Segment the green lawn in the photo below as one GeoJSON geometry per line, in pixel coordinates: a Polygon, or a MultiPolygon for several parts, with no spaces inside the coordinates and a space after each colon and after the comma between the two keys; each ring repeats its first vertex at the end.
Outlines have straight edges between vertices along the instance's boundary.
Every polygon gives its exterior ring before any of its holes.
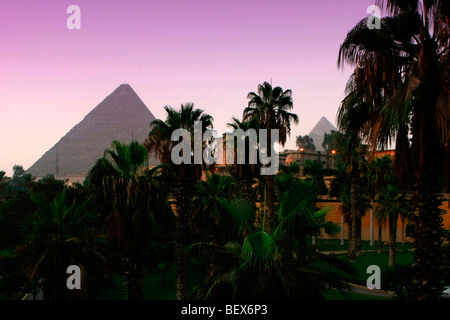
{"type": "MultiPolygon", "coordinates": [[[[356,268],[357,276],[353,282],[357,284],[365,285],[369,274],[366,273],[367,269],[370,265],[376,265],[380,267],[381,273],[385,272],[388,268],[389,256],[389,252],[383,252],[382,254],[372,253],[363,253],[359,256],[356,257],[356,263],[352,264],[356,268]]],[[[412,252],[396,252],[396,265],[411,265],[414,261],[412,252]]],[[[349,261],[345,254],[337,255],[341,260],[349,261]]]]}
{"type": "MultiPolygon", "coordinates": [[[[175,300],[176,287],[174,273],[172,269],[167,276],[167,285],[165,289],[161,289],[161,276],[160,274],[145,272],[144,279],[144,300],[175,300]]],[[[115,279],[116,289],[111,289],[104,292],[97,296],[92,297],[92,299],[101,300],[122,300],[125,294],[125,285],[123,277],[115,275],[115,279]]],[[[357,293],[350,293],[345,296],[336,290],[326,290],[324,293],[326,300],[390,300],[382,297],[356,294],[357,293]]]]}
{"type": "MultiPolygon", "coordinates": [[[[146,300],[175,300],[175,280],[173,270],[170,270],[167,276],[166,288],[161,288],[161,275],[157,273],[152,273],[145,271],[144,275],[144,279],[143,288],[144,286],[143,299],[146,300]]],[[[102,292],[91,297],[91,299],[98,300],[123,300],[125,296],[125,292],[126,286],[124,277],[114,273],[114,282],[115,288],[111,288],[102,292]]]]}
{"type": "MultiPolygon", "coordinates": [[[[385,251],[381,254],[373,253],[363,253],[359,256],[356,257],[356,262],[352,264],[354,266],[357,276],[350,281],[354,283],[365,286],[367,279],[370,275],[366,273],[368,266],[373,265],[379,266],[382,274],[388,270],[389,255],[389,251],[385,251]]],[[[328,290],[324,293],[327,300],[392,300],[389,298],[351,293],[344,295],[339,292],[334,290],[328,290]]],[[[396,265],[411,265],[414,261],[412,252],[404,251],[406,252],[396,252],[396,265]]],[[[340,254],[336,257],[345,261],[349,261],[345,254],[340,254]]],[[[381,287],[383,290],[383,282],[381,287]]]]}
{"type": "MultiPolygon", "coordinates": [[[[144,275],[144,291],[143,298],[146,300],[175,300],[176,286],[174,272],[174,267],[167,273],[166,288],[161,288],[161,284],[162,278],[160,273],[146,271],[144,275]]],[[[378,265],[382,273],[388,269],[388,264],[389,254],[387,251],[381,254],[373,253],[365,253],[357,257],[357,262],[353,264],[358,275],[352,282],[362,285],[366,284],[367,277],[370,276],[366,272],[368,266],[373,265],[378,265]]],[[[122,300],[125,294],[125,285],[123,277],[116,274],[114,277],[115,288],[107,290],[96,296],[91,297],[92,299],[105,300],[122,300]]],[[[327,300],[390,300],[382,297],[350,293],[344,296],[340,292],[333,290],[326,290],[324,294],[327,300]]],[[[201,281],[204,270],[200,264],[194,263],[191,268],[191,275],[190,282],[192,287],[201,281]]],[[[407,265],[413,263],[413,256],[411,252],[397,252],[396,259],[397,264],[407,265]]],[[[348,260],[345,254],[338,254],[339,259],[348,260]]]]}
{"type": "MultiPolygon", "coordinates": [[[[176,291],[175,270],[173,266],[167,273],[165,288],[162,288],[162,276],[160,272],[146,270],[144,273],[143,294],[143,300],[176,300],[176,291]]],[[[89,299],[100,300],[123,300],[125,296],[125,289],[126,287],[124,278],[118,274],[114,274],[114,284],[115,288],[111,288],[93,296],[89,299]]],[[[192,261],[191,264],[191,271],[190,282],[191,288],[199,283],[203,279],[204,273],[204,268],[200,262],[192,261]]]]}
{"type": "MultiPolygon", "coordinates": [[[[340,245],[340,239],[317,239],[317,248],[321,251],[346,251],[348,247],[348,240],[344,240],[344,245],[340,245]]],[[[374,246],[370,246],[370,241],[365,241],[364,239],[361,243],[362,250],[369,250],[376,251],[378,243],[377,241],[374,242],[374,246]]],[[[396,246],[397,251],[402,251],[409,250],[413,247],[411,243],[405,243],[404,244],[400,243],[397,243],[396,246]]],[[[388,251],[390,247],[383,245],[383,251],[388,251]]]]}

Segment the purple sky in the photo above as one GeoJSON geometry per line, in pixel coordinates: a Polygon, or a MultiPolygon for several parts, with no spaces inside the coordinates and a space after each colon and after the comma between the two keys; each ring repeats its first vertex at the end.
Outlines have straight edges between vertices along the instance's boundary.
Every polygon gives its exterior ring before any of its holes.
{"type": "Polygon", "coordinates": [[[295,147],[295,136],[307,134],[323,115],[334,124],[337,108],[344,95],[344,88],[351,69],[338,70],[336,64],[339,46],[348,32],[358,21],[367,16],[366,9],[376,0],[325,0],[311,1],[289,0],[113,0],[1,0],[0,5],[0,169],[11,175],[13,164],[22,164],[26,170],[121,83],[129,83],[157,118],[165,118],[163,106],[168,105],[178,108],[181,103],[193,102],[215,118],[215,128],[224,131],[232,116],[241,117],[247,102],[247,92],[256,91],[259,83],[272,80],[273,85],[293,90],[294,111],[300,118],[300,124],[294,127],[286,148],[295,147]],[[81,9],[81,30],[69,30],[66,26],[67,6],[77,4],[81,9]]]}

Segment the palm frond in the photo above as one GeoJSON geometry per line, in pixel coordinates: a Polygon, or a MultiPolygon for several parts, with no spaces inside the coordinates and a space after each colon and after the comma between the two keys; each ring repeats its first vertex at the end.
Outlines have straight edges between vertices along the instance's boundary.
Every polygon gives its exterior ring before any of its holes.
{"type": "Polygon", "coordinates": [[[256,215],[256,208],[254,204],[250,201],[238,198],[234,198],[232,199],[224,199],[218,200],[221,204],[232,216],[236,224],[241,230],[245,227],[252,228],[255,221],[256,215]]]}
{"type": "Polygon", "coordinates": [[[246,238],[242,247],[242,258],[243,264],[247,264],[251,267],[256,267],[259,269],[269,269],[278,263],[279,257],[279,253],[278,247],[272,236],[265,232],[257,232],[252,234],[246,238]]]}

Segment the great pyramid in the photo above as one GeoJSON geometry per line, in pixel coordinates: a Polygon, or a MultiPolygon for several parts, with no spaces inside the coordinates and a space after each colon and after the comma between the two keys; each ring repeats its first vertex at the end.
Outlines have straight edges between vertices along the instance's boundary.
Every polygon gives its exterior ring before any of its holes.
{"type": "Polygon", "coordinates": [[[97,160],[103,156],[105,150],[111,146],[112,141],[118,140],[127,144],[133,140],[142,142],[146,139],[150,130],[150,122],[156,119],[129,84],[122,84],[87,115],[36,162],[26,171],[38,178],[51,174],[60,179],[68,179],[72,182],[82,182],[97,160]]]}
{"type": "Polygon", "coordinates": [[[338,130],[327,118],[323,117],[322,117],[309,134],[309,137],[312,138],[317,151],[324,151],[324,149],[322,146],[323,141],[325,133],[329,133],[334,130],[334,131],[338,131],[338,130]]]}

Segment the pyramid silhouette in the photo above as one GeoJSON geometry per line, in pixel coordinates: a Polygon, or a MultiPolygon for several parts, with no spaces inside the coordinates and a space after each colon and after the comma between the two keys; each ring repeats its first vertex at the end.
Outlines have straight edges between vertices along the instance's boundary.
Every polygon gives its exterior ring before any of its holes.
{"type": "Polygon", "coordinates": [[[324,138],[325,133],[329,133],[334,130],[334,131],[338,131],[338,130],[327,118],[323,117],[322,117],[309,134],[309,137],[312,138],[317,151],[324,151],[324,149],[322,145],[324,138]]]}
{"type": "Polygon", "coordinates": [[[39,179],[51,173],[58,179],[68,179],[73,182],[81,182],[88,175],[89,171],[95,164],[96,160],[103,156],[105,149],[110,148],[112,142],[116,139],[126,144],[134,140],[142,143],[148,136],[150,129],[149,123],[156,119],[135,92],[128,84],[122,84],[87,115],[36,162],[26,171],[39,179]]]}

